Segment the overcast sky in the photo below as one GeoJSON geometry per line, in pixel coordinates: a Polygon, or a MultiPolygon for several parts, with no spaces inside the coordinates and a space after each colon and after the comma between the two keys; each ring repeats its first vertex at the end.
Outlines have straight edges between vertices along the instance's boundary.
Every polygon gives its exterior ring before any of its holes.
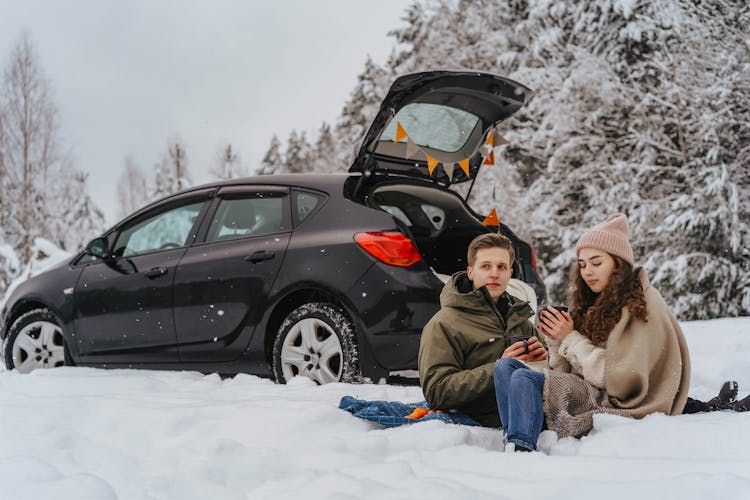
{"type": "Polygon", "coordinates": [[[368,55],[383,64],[395,43],[387,32],[404,24],[401,18],[410,0],[353,1],[349,0],[206,1],[106,0],[0,0],[0,62],[5,68],[12,48],[26,29],[35,45],[43,71],[52,86],[54,100],[59,109],[62,140],[71,149],[75,166],[89,173],[89,190],[111,224],[117,221],[116,184],[128,154],[147,174],[166,151],[168,139],[178,137],[186,144],[189,168],[196,184],[210,180],[208,172],[220,145],[231,142],[245,163],[254,169],[267,148],[273,132],[284,141],[293,127],[313,133],[323,121],[334,122],[354,85],[368,55]]]}

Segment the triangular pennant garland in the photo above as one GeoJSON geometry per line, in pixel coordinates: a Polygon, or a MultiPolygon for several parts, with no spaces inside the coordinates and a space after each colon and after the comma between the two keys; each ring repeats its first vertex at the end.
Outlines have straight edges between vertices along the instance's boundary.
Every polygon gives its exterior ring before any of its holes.
{"type": "Polygon", "coordinates": [[[407,138],[406,151],[406,159],[410,159],[414,157],[419,150],[419,148],[415,142],[409,137],[407,138]]]}
{"type": "Polygon", "coordinates": [[[454,163],[446,163],[448,164],[443,164],[444,171],[445,171],[447,175],[449,180],[452,180],[453,176],[453,174],[456,164],[454,163]]]}
{"type": "Polygon", "coordinates": [[[494,149],[490,150],[489,154],[487,156],[484,160],[482,164],[483,165],[493,165],[495,164],[494,157],[494,149]]]}
{"type": "Polygon", "coordinates": [[[467,177],[469,177],[470,176],[469,171],[469,160],[468,158],[458,162],[458,164],[462,170],[463,170],[467,177]]]}
{"type": "MultiPolygon", "coordinates": [[[[429,175],[431,176],[441,162],[436,158],[429,155],[418,145],[413,141],[399,121],[397,121],[396,132],[394,142],[398,143],[406,139],[406,159],[414,158],[420,152],[426,157],[429,175]]],[[[479,149],[482,160],[481,165],[495,165],[494,148],[510,142],[494,129],[492,129],[488,134],[485,141],[479,149]]],[[[470,175],[470,158],[466,158],[458,162],[443,163],[443,170],[451,181],[457,164],[468,178],[470,175]]],[[[492,212],[487,220],[491,220],[492,212]]]]}
{"type": "Polygon", "coordinates": [[[397,128],[395,138],[395,142],[399,142],[404,139],[408,137],[408,135],[402,126],[400,122],[397,122],[397,128]]]}
{"type": "Polygon", "coordinates": [[[482,224],[486,226],[499,226],[499,220],[497,214],[496,209],[493,208],[487,217],[483,220],[482,224]]]}
{"type": "Polygon", "coordinates": [[[506,138],[497,132],[495,132],[494,147],[498,147],[510,143],[506,138]]]}
{"type": "Polygon", "coordinates": [[[428,170],[430,177],[437,166],[439,162],[436,158],[426,155],[427,158],[428,170]]]}

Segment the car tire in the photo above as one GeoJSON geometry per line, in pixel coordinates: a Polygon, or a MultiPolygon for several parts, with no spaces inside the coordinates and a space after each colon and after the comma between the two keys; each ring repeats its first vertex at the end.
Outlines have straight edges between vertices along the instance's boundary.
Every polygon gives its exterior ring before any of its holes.
{"type": "Polygon", "coordinates": [[[10,327],[5,349],[5,363],[8,370],[16,369],[23,374],[41,368],[52,368],[70,364],[70,356],[68,352],[62,329],[56,316],[45,308],[39,308],[25,313],[16,319],[10,327]]]}
{"type": "Polygon", "coordinates": [[[334,382],[356,382],[361,380],[355,330],[352,322],[340,306],[330,303],[309,303],[299,307],[290,313],[279,328],[273,347],[273,366],[276,382],[285,383],[297,375],[306,376],[319,384],[334,382]]]}

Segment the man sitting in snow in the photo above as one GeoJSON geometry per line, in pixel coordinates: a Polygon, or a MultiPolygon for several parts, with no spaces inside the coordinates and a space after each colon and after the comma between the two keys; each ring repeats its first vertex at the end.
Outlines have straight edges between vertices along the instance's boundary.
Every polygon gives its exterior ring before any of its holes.
{"type": "Polygon", "coordinates": [[[535,327],[528,320],[534,314],[528,303],[510,296],[506,290],[512,274],[514,252],[510,239],[498,234],[488,233],[476,237],[467,248],[468,266],[467,271],[454,274],[443,288],[441,295],[441,310],[427,323],[422,332],[419,354],[419,370],[422,389],[426,400],[433,409],[456,410],[473,418],[485,426],[497,428],[501,425],[494,392],[493,365],[501,357],[518,359],[525,362],[546,360],[547,352],[535,327]],[[529,339],[511,342],[513,337],[529,339]]]}

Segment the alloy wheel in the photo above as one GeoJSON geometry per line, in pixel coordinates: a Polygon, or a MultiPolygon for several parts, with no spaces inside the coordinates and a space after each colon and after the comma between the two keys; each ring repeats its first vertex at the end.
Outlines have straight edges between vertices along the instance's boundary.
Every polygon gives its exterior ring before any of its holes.
{"type": "Polygon", "coordinates": [[[282,345],[280,356],[282,372],[285,380],[290,380],[297,375],[306,376],[321,384],[339,381],[342,375],[343,367],[343,353],[341,343],[335,331],[326,323],[318,318],[308,317],[294,324],[286,336],[282,345]]]}
{"type": "Polygon", "coordinates": [[[35,321],[23,327],[16,337],[12,347],[13,364],[20,373],[27,373],[39,368],[52,368],[64,365],[65,360],[63,334],[61,328],[56,324],[46,321],[35,321]]]}

